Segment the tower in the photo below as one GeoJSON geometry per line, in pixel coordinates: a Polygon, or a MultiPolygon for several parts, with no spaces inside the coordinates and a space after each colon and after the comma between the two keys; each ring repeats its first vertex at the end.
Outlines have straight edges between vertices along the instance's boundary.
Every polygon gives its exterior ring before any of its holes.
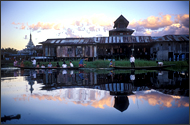
{"type": "Polygon", "coordinates": [[[120,35],[118,36],[123,35],[130,35],[135,31],[131,29],[128,29],[127,27],[129,23],[129,21],[122,15],[120,15],[116,20],[115,22],[114,20],[114,27],[112,27],[116,29],[114,29],[109,31],[109,36],[117,36],[120,35]]]}
{"type": "Polygon", "coordinates": [[[26,49],[25,50],[29,55],[33,55],[34,52],[35,54],[35,49],[34,51],[35,46],[32,41],[32,36],[30,32],[30,39],[27,45],[26,44],[26,49]]]}
{"type": "Polygon", "coordinates": [[[27,45],[26,44],[27,49],[31,49],[35,46],[34,45],[32,41],[32,36],[30,32],[30,39],[27,45]]]}

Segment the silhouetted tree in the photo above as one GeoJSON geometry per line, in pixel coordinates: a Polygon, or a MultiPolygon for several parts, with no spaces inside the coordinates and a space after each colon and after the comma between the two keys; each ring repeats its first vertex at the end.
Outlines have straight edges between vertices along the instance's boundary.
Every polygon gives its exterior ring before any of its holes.
{"type": "Polygon", "coordinates": [[[11,47],[7,48],[3,48],[2,47],[1,52],[8,52],[13,54],[17,54],[18,50],[17,50],[13,48],[9,48],[11,47]]]}

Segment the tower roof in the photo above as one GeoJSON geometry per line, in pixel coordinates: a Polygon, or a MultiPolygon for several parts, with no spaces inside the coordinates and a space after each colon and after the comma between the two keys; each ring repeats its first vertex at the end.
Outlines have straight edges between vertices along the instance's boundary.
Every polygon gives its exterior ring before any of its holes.
{"type": "Polygon", "coordinates": [[[33,42],[32,41],[32,36],[30,32],[30,39],[27,45],[25,46],[28,48],[33,48],[34,46],[33,42]]]}
{"type": "Polygon", "coordinates": [[[114,27],[113,28],[117,27],[117,24],[121,21],[123,21],[125,23],[126,27],[128,26],[129,22],[123,15],[120,15],[114,22],[114,27]]]}

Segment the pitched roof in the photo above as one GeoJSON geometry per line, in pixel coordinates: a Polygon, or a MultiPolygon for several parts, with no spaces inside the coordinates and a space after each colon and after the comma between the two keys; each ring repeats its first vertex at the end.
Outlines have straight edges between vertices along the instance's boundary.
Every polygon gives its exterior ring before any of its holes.
{"type": "Polygon", "coordinates": [[[123,19],[126,23],[130,23],[129,22],[123,15],[121,15],[113,22],[115,23],[119,21],[121,19],[123,19]]]}
{"type": "Polygon", "coordinates": [[[189,35],[164,35],[166,36],[159,37],[156,39],[153,40],[157,41],[189,41],[189,35]]]}

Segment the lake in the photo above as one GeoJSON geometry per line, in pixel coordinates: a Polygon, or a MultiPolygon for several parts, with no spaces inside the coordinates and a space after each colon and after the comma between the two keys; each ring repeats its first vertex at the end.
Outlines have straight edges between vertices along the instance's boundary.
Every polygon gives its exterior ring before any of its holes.
{"type": "Polygon", "coordinates": [[[178,72],[176,71],[148,70],[98,70],[98,73],[92,69],[86,70],[26,70],[15,69],[13,70],[1,70],[1,123],[4,124],[189,124],[189,71],[178,72]]]}

